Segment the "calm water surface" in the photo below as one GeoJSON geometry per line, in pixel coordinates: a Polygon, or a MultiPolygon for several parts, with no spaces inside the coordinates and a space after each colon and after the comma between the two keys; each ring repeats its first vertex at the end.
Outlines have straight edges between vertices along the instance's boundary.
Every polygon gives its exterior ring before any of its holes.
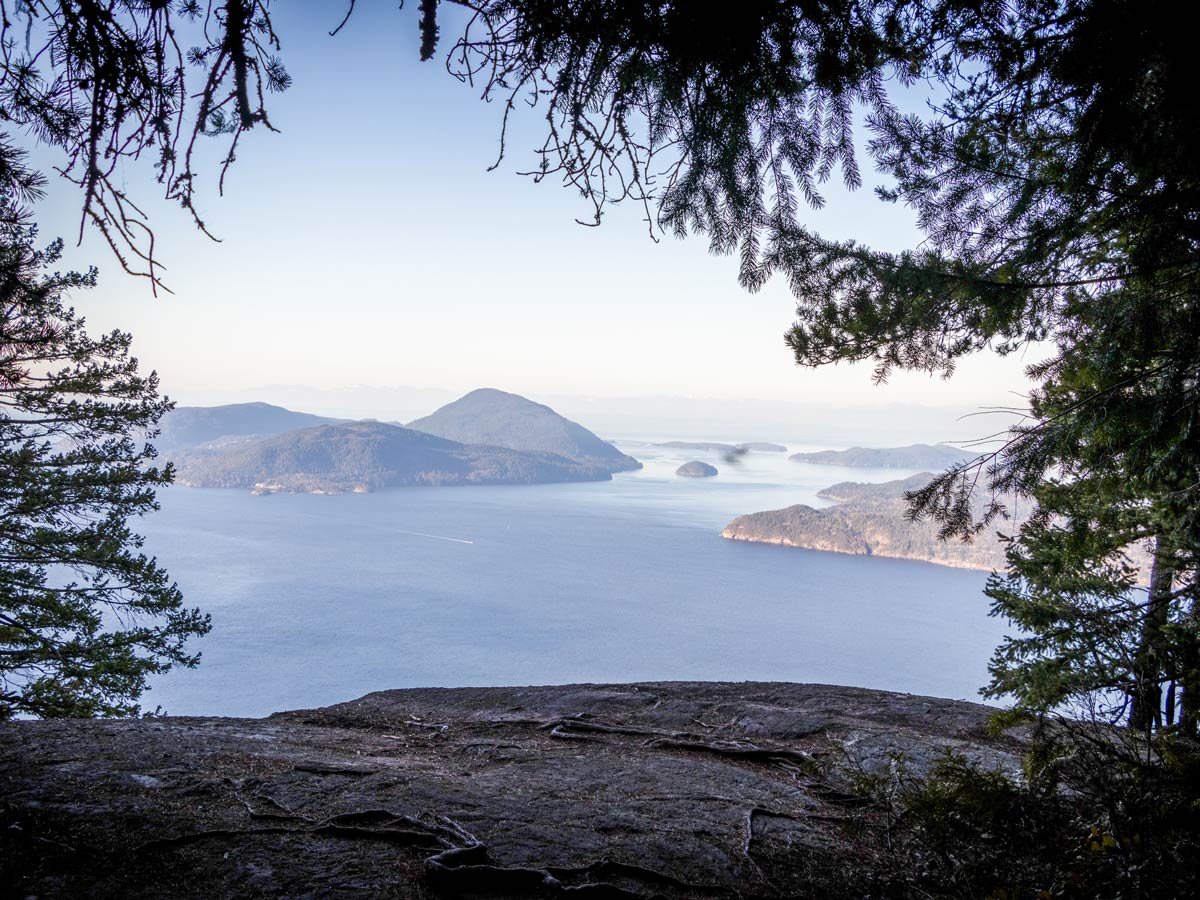
{"type": "Polygon", "coordinates": [[[162,494],[162,511],[141,523],[149,545],[184,590],[188,603],[212,613],[213,632],[195,645],[204,655],[199,668],[161,677],[142,703],[176,714],[256,716],[283,709],[324,705],[385,688],[675,679],[814,681],[974,699],[1004,626],[987,617],[983,574],[914,562],[838,555],[723,540],[718,533],[736,515],[800,502],[823,506],[814,492],[840,480],[885,481],[912,473],[898,470],[851,470],[787,462],[784,454],[752,454],[733,464],[713,454],[666,450],[629,442],[621,446],[647,466],[606,483],[535,486],[416,488],[346,496],[284,495],[257,497],[238,491],[173,488],[162,494]],[[714,480],[675,478],[674,468],[690,458],[707,459],[722,471],[714,480]]]}

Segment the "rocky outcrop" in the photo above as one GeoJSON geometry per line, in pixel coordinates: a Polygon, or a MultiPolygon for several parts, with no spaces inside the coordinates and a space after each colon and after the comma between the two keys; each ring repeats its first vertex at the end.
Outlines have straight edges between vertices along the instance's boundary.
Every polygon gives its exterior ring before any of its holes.
{"type": "MultiPolygon", "coordinates": [[[[923,487],[935,477],[929,472],[890,482],[878,483],[841,482],[817,492],[820,497],[838,502],[837,506],[821,509],[801,505],[749,514],[731,521],[722,532],[723,538],[824,551],[915,560],[953,567],[1002,572],[1007,566],[1006,543],[1000,534],[1015,534],[1029,514],[1029,505],[1009,499],[1005,504],[1009,515],[979,532],[969,544],[956,538],[940,539],[940,524],[930,519],[915,522],[909,519],[906,493],[923,487]]],[[[1152,561],[1146,545],[1139,543],[1124,547],[1125,559],[1137,570],[1137,584],[1148,585],[1152,561]]],[[[979,522],[991,497],[978,490],[972,498],[973,515],[979,522]]]]}
{"type": "Polygon", "coordinates": [[[676,475],[686,477],[712,477],[718,475],[718,470],[712,465],[699,461],[690,461],[677,468],[676,475]]]}
{"type": "Polygon", "coordinates": [[[870,556],[874,550],[859,527],[839,510],[819,510],[802,504],[783,509],[759,512],[739,517],[728,524],[722,532],[722,537],[729,539],[774,544],[799,548],[870,556]]]}
{"type": "Polygon", "coordinates": [[[916,778],[949,750],[990,768],[1016,771],[1022,745],[1015,735],[989,736],[987,706],[845,687],[768,683],[648,683],[548,687],[387,691],[324,709],[283,713],[266,719],[172,718],[112,721],[9,722],[0,727],[0,885],[13,896],[56,898],[382,898],[476,897],[745,898],[864,896],[865,838],[853,827],[858,803],[847,772],[882,773],[901,755],[916,778]]]}

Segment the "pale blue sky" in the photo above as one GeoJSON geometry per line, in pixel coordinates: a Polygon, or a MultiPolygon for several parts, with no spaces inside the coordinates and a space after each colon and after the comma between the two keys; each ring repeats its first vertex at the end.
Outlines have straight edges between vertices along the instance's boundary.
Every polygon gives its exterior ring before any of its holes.
{"type": "MultiPolygon", "coordinates": [[[[142,364],[159,370],[165,391],[184,403],[212,403],[257,398],[325,411],[403,419],[414,413],[391,387],[406,386],[455,394],[484,384],[543,398],[688,397],[882,409],[914,404],[956,412],[1013,401],[1024,385],[1021,360],[986,356],[966,361],[952,381],[902,374],[884,389],[871,386],[868,367],[796,369],[782,340],[795,303],[782,280],[751,296],[736,285],[736,260],[709,256],[704,239],[650,241],[637,209],[612,210],[601,229],[575,225],[588,211],[569,190],[519,177],[541,135],[539,114],[526,112],[509,135],[509,157],[498,172],[486,172],[496,152],[500,107],[479,103],[477,91],[450,78],[441,62],[418,63],[415,5],[398,14],[392,4],[363,4],[337,38],[328,37],[342,4],[279,4],[276,23],[294,87],[269,103],[278,135],[257,131],[244,140],[221,199],[215,193],[216,168],[205,169],[201,210],[221,244],[200,236],[176,207],[149,202],[173,296],[152,297],[146,283],[122,274],[93,233],[69,257],[75,264],[98,263],[102,287],[76,300],[94,326],[129,329],[142,364]]],[[[820,232],[893,250],[918,241],[909,211],[879,203],[868,188],[850,195],[832,183],[827,208],[810,219],[820,232]]],[[[44,233],[75,237],[78,221],[77,195],[60,181],[39,213],[44,233]]],[[[141,172],[126,175],[135,196],[147,199],[158,191],[141,172]]],[[[453,35],[456,9],[444,7],[443,36],[453,35]]]]}

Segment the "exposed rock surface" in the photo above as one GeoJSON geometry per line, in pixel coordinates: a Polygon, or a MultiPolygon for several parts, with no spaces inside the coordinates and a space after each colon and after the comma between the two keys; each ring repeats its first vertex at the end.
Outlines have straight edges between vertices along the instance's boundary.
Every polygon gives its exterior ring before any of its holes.
{"type": "Polygon", "coordinates": [[[846,824],[857,803],[838,774],[847,768],[883,772],[900,752],[918,776],[948,749],[986,766],[1015,770],[1022,744],[1015,736],[988,737],[989,708],[970,703],[840,687],[775,683],[649,683],[645,684],[387,691],[328,708],[278,714],[267,719],[168,718],[147,720],[11,722],[0,726],[0,895],[47,898],[425,898],[430,896],[744,898],[861,896],[863,838],[846,824]]]}
{"type": "Polygon", "coordinates": [[[604,468],[609,473],[640,469],[642,465],[581,425],[560,415],[548,406],[531,401],[522,396],[488,388],[473,391],[440,408],[430,415],[407,423],[409,428],[466,444],[496,446],[514,450],[551,453],[591,466],[604,468]]]}
{"type": "Polygon", "coordinates": [[[718,474],[717,468],[701,461],[690,461],[677,468],[676,475],[687,477],[712,477],[718,474]]]}

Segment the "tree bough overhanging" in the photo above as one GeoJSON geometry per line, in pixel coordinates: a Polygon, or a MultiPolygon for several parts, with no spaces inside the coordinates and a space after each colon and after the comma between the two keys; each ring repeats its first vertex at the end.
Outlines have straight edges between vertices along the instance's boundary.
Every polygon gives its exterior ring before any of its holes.
{"type": "Polygon", "coordinates": [[[281,45],[271,26],[269,0],[232,0],[223,4],[158,0],[0,0],[0,120],[33,134],[37,140],[62,152],[59,173],[79,186],[83,197],[80,233],[89,222],[98,229],[126,271],[147,276],[155,287],[161,286],[161,267],[148,219],[119,176],[122,163],[146,158],[152,165],[168,199],[178,202],[202,230],[208,230],[196,206],[195,150],[201,136],[227,135],[228,145],[222,164],[221,181],[244,132],[258,124],[271,129],[264,95],[287,88],[291,79],[275,53],[281,45]],[[201,86],[197,93],[186,76],[189,69],[199,69],[201,86]]]}

